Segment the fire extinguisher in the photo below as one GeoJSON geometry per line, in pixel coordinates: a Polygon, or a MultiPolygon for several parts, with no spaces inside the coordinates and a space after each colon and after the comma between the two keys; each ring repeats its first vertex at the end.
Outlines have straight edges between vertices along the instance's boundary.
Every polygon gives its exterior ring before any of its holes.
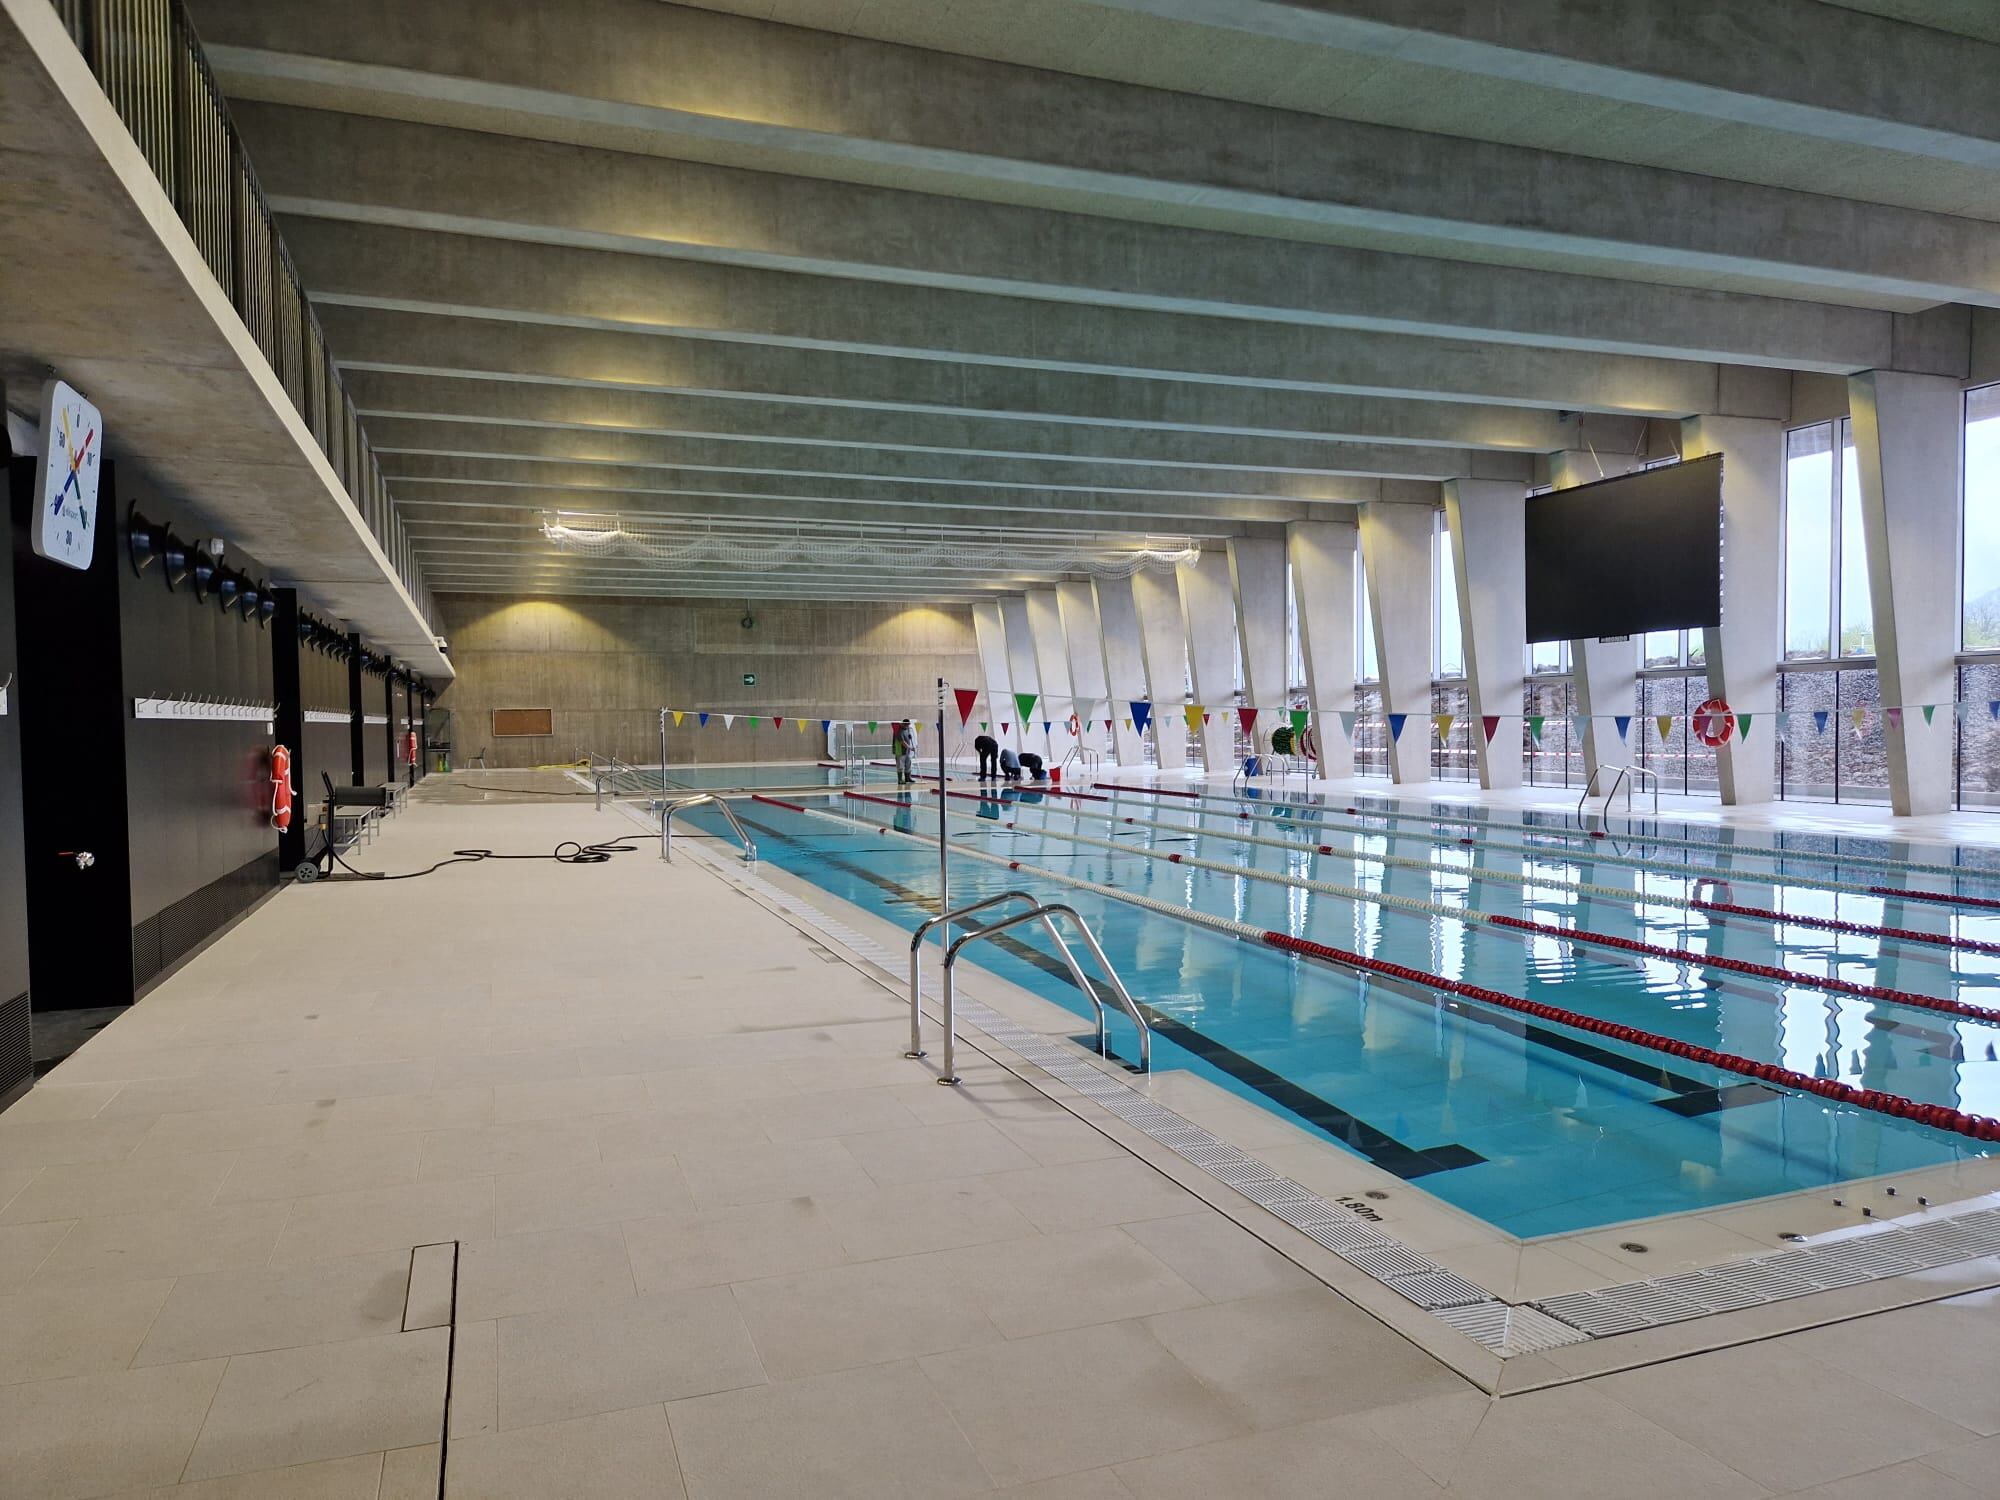
{"type": "Polygon", "coordinates": [[[413,727],[407,734],[405,739],[403,760],[412,767],[418,765],[419,753],[418,735],[413,727]]]}
{"type": "Polygon", "coordinates": [[[285,745],[279,744],[273,747],[271,758],[271,770],[272,790],[270,822],[279,832],[288,830],[292,816],[293,794],[291,782],[291,753],[285,745]]]}

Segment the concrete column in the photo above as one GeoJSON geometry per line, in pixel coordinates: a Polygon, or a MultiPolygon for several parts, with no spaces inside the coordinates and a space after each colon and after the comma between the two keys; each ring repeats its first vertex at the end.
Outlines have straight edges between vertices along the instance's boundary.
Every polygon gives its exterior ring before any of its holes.
{"type": "Polygon", "coordinates": [[[1182,713],[1188,664],[1186,629],[1181,610],[1178,573],[1141,571],[1131,580],[1139,625],[1147,688],[1146,698],[1152,702],[1157,765],[1164,770],[1184,769],[1187,763],[1186,728],[1182,713]]]}
{"type": "MultiPolygon", "coordinates": [[[[1587,779],[1602,765],[1629,765],[1637,760],[1629,735],[1642,732],[1637,719],[1638,675],[1643,641],[1636,637],[1620,643],[1592,639],[1571,641],[1573,712],[1590,717],[1582,745],[1587,779]],[[1617,715],[1632,716],[1627,739],[1619,738],[1614,720],[1617,715]]],[[[1550,456],[1551,483],[1560,490],[1641,468],[1643,460],[1633,455],[1595,455],[1587,452],[1567,451],[1550,456]]]]}
{"type": "Polygon", "coordinates": [[[1017,718],[1012,699],[1013,689],[1001,606],[999,600],[983,600],[973,603],[972,610],[975,638],[983,675],[984,695],[981,706],[970,716],[975,735],[982,719],[990,725],[989,732],[1003,745],[1019,749],[1020,741],[1014,733],[1002,733],[1001,724],[1017,718]]]}
{"type": "Polygon", "coordinates": [[[1430,779],[1430,689],[1432,605],[1431,538],[1434,514],[1430,506],[1370,501],[1359,508],[1359,540],[1367,581],[1384,713],[1410,715],[1401,735],[1389,742],[1391,780],[1398,784],[1421,783],[1430,779]]]}
{"type": "Polygon", "coordinates": [[[1212,773],[1232,767],[1233,732],[1229,721],[1233,714],[1238,647],[1227,554],[1205,551],[1194,561],[1177,567],[1188,648],[1193,701],[1209,713],[1208,722],[1199,726],[1205,769],[1212,773]]]}
{"type": "Polygon", "coordinates": [[[1013,696],[1005,705],[1001,720],[1013,724],[1022,751],[1038,753],[1053,764],[1048,737],[1039,726],[1048,715],[1046,704],[1041,700],[1042,689],[1026,596],[1009,595],[1001,597],[1000,604],[1005,631],[1009,674],[1013,684],[1013,696]],[[1028,693],[1036,694],[1036,700],[1024,722],[1015,698],[1028,693]]]}
{"type": "Polygon", "coordinates": [[[1779,421],[1702,415],[1682,423],[1683,456],[1688,459],[1724,454],[1723,507],[1722,625],[1702,632],[1709,693],[1754,716],[1752,738],[1733,736],[1717,753],[1721,799],[1726,805],[1770,802],[1776,795],[1778,668],[1781,653],[1783,424],[1779,421]]]}
{"type": "Polygon", "coordinates": [[[1026,600],[1029,624],[1043,698],[1033,714],[1038,732],[1043,721],[1048,723],[1048,764],[1059,765],[1076,742],[1068,733],[1067,722],[1074,706],[1067,648],[1056,589],[1050,588],[1030,591],[1026,600]]]}
{"type": "Polygon", "coordinates": [[[1849,396],[1861,494],[1881,698],[1884,705],[1905,707],[1898,725],[1884,724],[1892,807],[1900,815],[1941,812],[1950,807],[1953,710],[1943,709],[1927,724],[1919,705],[1951,703],[1955,696],[1954,657],[1958,641],[1959,527],[1962,392],[1957,380],[1872,370],[1849,378],[1849,396]]]}
{"type": "Polygon", "coordinates": [[[1353,521],[1304,521],[1287,523],[1287,538],[1305,667],[1308,703],[1313,715],[1320,776],[1345,779],[1353,774],[1352,744],[1334,715],[1353,711],[1355,700],[1354,573],[1358,531],[1353,521]]]}
{"type": "Polygon", "coordinates": [[[1256,726],[1260,740],[1281,723],[1287,703],[1286,572],[1285,542],[1276,538],[1240,538],[1228,540],[1227,549],[1238,636],[1243,657],[1245,690],[1248,706],[1260,710],[1256,726]]]}
{"type": "Polygon", "coordinates": [[[1481,787],[1491,790],[1520,787],[1523,773],[1521,714],[1524,708],[1525,604],[1524,485],[1500,481],[1462,479],[1448,482],[1443,491],[1447,527],[1451,537],[1470,710],[1475,722],[1470,727],[1481,787]],[[1501,722],[1489,744],[1481,718],[1500,715],[1501,722]]]}
{"type": "Polygon", "coordinates": [[[1143,737],[1126,723],[1132,701],[1150,699],[1133,578],[1099,578],[1092,585],[1102,643],[1102,662],[1114,756],[1121,767],[1136,767],[1144,764],[1143,737]]]}
{"type": "Polygon", "coordinates": [[[1058,583],[1057,594],[1061,624],[1066,644],[1074,711],[1086,725],[1074,742],[1086,749],[1102,752],[1110,741],[1105,719],[1109,712],[1104,648],[1095,595],[1090,581],[1058,583]]]}

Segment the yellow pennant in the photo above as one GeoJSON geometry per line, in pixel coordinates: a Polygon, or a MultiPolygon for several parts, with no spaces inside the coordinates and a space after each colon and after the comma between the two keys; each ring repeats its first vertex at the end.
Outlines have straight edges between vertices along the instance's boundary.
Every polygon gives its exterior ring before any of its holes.
{"type": "Polygon", "coordinates": [[[680,727],[684,715],[684,711],[676,710],[672,710],[672,716],[675,727],[680,727]]]}
{"type": "Polygon", "coordinates": [[[1656,716],[1655,720],[1659,735],[1663,743],[1671,737],[1673,717],[1671,714],[1663,714],[1656,716]]]}
{"type": "Polygon", "coordinates": [[[802,734],[806,732],[807,722],[804,718],[795,720],[798,730],[802,734]]]}
{"type": "Polygon", "coordinates": [[[1184,714],[1188,729],[1190,733],[1197,733],[1201,726],[1203,710],[1199,705],[1191,704],[1185,707],[1184,714]]]}
{"type": "Polygon", "coordinates": [[[1863,729],[1866,709],[1857,707],[1851,711],[1851,721],[1853,730],[1858,734],[1863,729]]]}
{"type": "Polygon", "coordinates": [[[1455,721],[1455,715],[1448,713],[1441,713],[1433,716],[1439,741],[1443,742],[1447,740],[1452,726],[1455,721]]]}

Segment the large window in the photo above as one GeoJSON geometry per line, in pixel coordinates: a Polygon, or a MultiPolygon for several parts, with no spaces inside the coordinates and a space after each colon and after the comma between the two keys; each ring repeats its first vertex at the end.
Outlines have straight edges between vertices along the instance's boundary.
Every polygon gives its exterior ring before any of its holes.
{"type": "Polygon", "coordinates": [[[1380,678],[1365,568],[1358,548],[1354,562],[1356,615],[1354,639],[1356,644],[1355,674],[1357,682],[1372,683],[1380,678]]]}
{"type": "Polygon", "coordinates": [[[1968,652],[2000,651],[2000,384],[1973,390],[1966,397],[1963,508],[1962,646],[1968,652]]]}
{"type": "Polygon", "coordinates": [[[1790,661],[1873,655],[1874,639],[1857,466],[1849,419],[1797,429],[1787,434],[1784,539],[1784,658],[1790,661]]]}
{"type": "Polygon", "coordinates": [[[1438,511],[1434,521],[1432,553],[1433,570],[1432,675],[1434,679],[1463,678],[1465,669],[1459,598],[1454,552],[1454,542],[1443,511],[1438,511]]]}

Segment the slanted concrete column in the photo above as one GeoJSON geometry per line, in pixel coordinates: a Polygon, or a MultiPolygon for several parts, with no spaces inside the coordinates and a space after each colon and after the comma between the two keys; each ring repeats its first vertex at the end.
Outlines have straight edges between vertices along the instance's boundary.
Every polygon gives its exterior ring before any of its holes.
{"type": "Polygon", "coordinates": [[[1389,767],[1395,784],[1421,783],[1430,779],[1431,707],[1430,688],[1432,605],[1431,537],[1434,511],[1419,504],[1368,502],[1359,508],[1359,540],[1367,581],[1384,713],[1409,715],[1401,735],[1389,741],[1389,767]]]}
{"type": "Polygon", "coordinates": [[[1524,708],[1525,608],[1524,484],[1464,478],[1446,483],[1443,492],[1447,527],[1451,538],[1470,711],[1474,720],[1470,730],[1481,787],[1491,790],[1520,787],[1523,773],[1521,714],[1524,708]],[[1480,721],[1490,714],[1502,720],[1490,742],[1480,721]]]}
{"type": "Polygon", "coordinates": [[[1319,773],[1322,778],[1347,778],[1353,774],[1352,745],[1335,715],[1353,711],[1355,701],[1354,574],[1358,531],[1353,521],[1301,521],[1287,523],[1287,539],[1305,667],[1308,703],[1312,713],[1319,773]]]}
{"type": "Polygon", "coordinates": [[[1152,702],[1157,765],[1164,770],[1184,769],[1187,763],[1186,728],[1182,712],[1188,668],[1186,628],[1182,615],[1178,573],[1147,571],[1136,574],[1132,583],[1142,642],[1148,700],[1152,702]]]}
{"type": "Polygon", "coordinates": [[[1958,578],[1962,392],[1953,378],[1870,371],[1849,378],[1849,396],[1859,478],[1882,703],[1905,708],[1898,724],[1884,723],[1892,808],[1900,815],[1942,812],[1950,807],[1953,709],[1941,709],[1928,724],[1919,705],[1950,704],[1955,697],[1954,657],[1958,641],[1958,578]]]}
{"type": "Polygon", "coordinates": [[[978,734],[977,725],[982,719],[988,723],[989,731],[1000,744],[1019,749],[1019,738],[1011,732],[1003,733],[1000,725],[1016,718],[1012,697],[1013,688],[1007,648],[1005,627],[999,600],[980,600],[972,605],[975,640],[982,671],[984,695],[980,705],[971,716],[973,732],[978,734]]]}
{"type": "Polygon", "coordinates": [[[1231,768],[1233,736],[1229,721],[1233,714],[1238,650],[1227,555],[1221,552],[1203,552],[1194,562],[1181,564],[1177,569],[1189,652],[1189,664],[1193,701],[1210,714],[1207,723],[1198,722],[1205,769],[1211,773],[1231,768]]]}
{"type": "Polygon", "coordinates": [[[1721,798],[1726,805],[1770,802],[1776,795],[1778,668],[1781,653],[1783,424],[1776,420],[1701,415],[1682,423],[1683,456],[1689,460],[1720,452],[1724,457],[1723,508],[1722,625],[1702,632],[1709,694],[1753,715],[1751,738],[1733,735],[1717,752],[1721,798]]]}
{"type": "Polygon", "coordinates": [[[1108,702],[1107,711],[1115,759],[1124,768],[1144,765],[1143,737],[1136,728],[1127,726],[1132,701],[1150,699],[1133,578],[1099,578],[1092,585],[1102,642],[1102,667],[1108,702]]]}
{"type": "MultiPolygon", "coordinates": [[[[1637,721],[1638,671],[1644,642],[1636,636],[1625,642],[1606,642],[1594,638],[1570,642],[1574,712],[1589,717],[1582,745],[1587,779],[1602,765],[1630,765],[1637,759],[1630,735],[1641,732],[1637,721]],[[1615,722],[1615,716],[1631,716],[1627,737],[1621,741],[1615,722]]],[[[1550,456],[1551,481],[1557,490],[1574,487],[1642,467],[1643,459],[1629,455],[1594,455],[1588,452],[1567,451],[1550,456]]]]}
{"type": "Polygon", "coordinates": [[[1049,744],[1048,764],[1059,765],[1075,742],[1067,731],[1067,720],[1074,706],[1067,648],[1061,618],[1059,601],[1055,588],[1032,590],[1025,599],[1042,698],[1033,715],[1038,732],[1045,721],[1050,727],[1045,733],[1049,744]]]}
{"type": "Polygon", "coordinates": [[[1282,722],[1287,703],[1286,570],[1285,542],[1276,538],[1238,538],[1228,540],[1227,550],[1239,642],[1242,653],[1247,705],[1260,711],[1255,727],[1260,741],[1282,722]]]}
{"type": "Polygon", "coordinates": [[[1011,677],[1013,696],[1004,705],[1001,721],[1013,724],[1021,751],[1039,753],[1048,761],[1050,753],[1048,738],[1040,726],[1046,715],[1046,706],[1041,700],[1042,690],[1026,596],[1009,595],[1001,597],[1000,604],[1005,630],[1009,673],[1011,677]],[[1036,700],[1024,722],[1015,699],[1028,692],[1036,695],[1036,700]]]}
{"type": "Polygon", "coordinates": [[[1089,581],[1060,582],[1056,590],[1068,661],[1075,714],[1085,723],[1072,743],[1089,750],[1103,751],[1109,738],[1105,723],[1108,714],[1104,649],[1095,595],[1089,581]]]}

